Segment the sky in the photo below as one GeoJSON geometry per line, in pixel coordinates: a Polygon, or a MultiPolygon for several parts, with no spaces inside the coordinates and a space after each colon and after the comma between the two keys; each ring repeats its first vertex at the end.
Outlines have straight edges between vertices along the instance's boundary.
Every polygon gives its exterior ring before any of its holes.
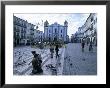
{"type": "Polygon", "coordinates": [[[65,19],[68,23],[68,26],[67,33],[69,36],[70,38],[71,36],[71,35],[75,33],[78,29],[80,27],[84,24],[90,13],[74,13],[60,14],[34,14],[36,13],[31,14],[27,13],[29,14],[25,13],[27,14],[22,14],[18,13],[20,14],[14,14],[14,16],[16,16],[24,20],[27,20],[28,22],[38,26],[38,30],[40,30],[44,32],[44,22],[47,20],[48,21],[50,25],[56,22],[59,24],[64,25],[64,24],[65,19]]]}

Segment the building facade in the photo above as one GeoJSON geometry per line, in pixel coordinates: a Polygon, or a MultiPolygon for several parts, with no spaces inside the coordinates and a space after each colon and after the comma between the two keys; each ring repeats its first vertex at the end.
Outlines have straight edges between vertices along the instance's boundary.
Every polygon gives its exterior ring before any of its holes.
{"type": "Polygon", "coordinates": [[[97,45],[97,14],[95,13],[90,13],[90,14],[85,23],[83,24],[85,25],[83,25],[77,29],[79,30],[74,34],[76,34],[75,39],[77,39],[77,42],[81,42],[82,39],[84,39],[87,44],[91,42],[89,41],[92,41],[94,45],[97,45]]]}
{"type": "Polygon", "coordinates": [[[34,32],[35,28],[34,30],[35,25],[32,24],[27,22],[26,35],[25,41],[25,45],[31,45],[34,41],[34,32]]]}
{"type": "Polygon", "coordinates": [[[14,34],[14,46],[19,45],[23,45],[25,43],[26,33],[27,25],[26,27],[27,21],[21,19],[15,16],[13,16],[13,18],[14,24],[13,22],[14,26],[13,24],[14,34]]]}
{"type": "Polygon", "coordinates": [[[71,35],[71,43],[78,43],[79,41],[77,35],[77,31],[76,33],[71,35]]]}
{"type": "Polygon", "coordinates": [[[43,41],[43,31],[38,31],[40,30],[35,29],[35,25],[27,22],[28,21],[26,21],[15,16],[13,16],[13,24],[14,36],[13,40],[14,42],[14,46],[21,45],[30,45],[38,41],[39,42],[43,41]]]}
{"type": "Polygon", "coordinates": [[[43,42],[44,36],[43,31],[42,31],[35,29],[34,32],[34,42],[36,43],[43,42]]]}
{"type": "Polygon", "coordinates": [[[48,21],[45,21],[44,24],[44,40],[47,41],[51,42],[52,41],[59,41],[60,40],[64,42],[67,42],[67,38],[68,38],[67,34],[68,22],[66,21],[65,20],[64,25],[61,25],[56,22],[53,24],[49,25],[48,21]]]}

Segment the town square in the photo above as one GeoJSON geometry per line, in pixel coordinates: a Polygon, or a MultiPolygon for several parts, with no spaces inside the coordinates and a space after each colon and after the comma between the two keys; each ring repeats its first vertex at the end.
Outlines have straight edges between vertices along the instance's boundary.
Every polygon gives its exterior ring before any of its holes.
{"type": "Polygon", "coordinates": [[[97,14],[95,13],[79,13],[63,14],[59,13],[57,14],[51,13],[53,14],[33,14],[35,15],[29,14],[14,14],[13,17],[13,68],[13,74],[16,75],[97,75],[97,14]]]}

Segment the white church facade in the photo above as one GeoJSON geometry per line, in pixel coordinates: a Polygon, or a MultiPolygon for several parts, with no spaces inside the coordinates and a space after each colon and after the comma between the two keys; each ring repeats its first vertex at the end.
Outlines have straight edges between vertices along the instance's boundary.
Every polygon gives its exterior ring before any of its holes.
{"type": "Polygon", "coordinates": [[[45,21],[44,24],[44,37],[45,39],[43,40],[52,41],[56,41],[54,40],[59,41],[57,40],[61,41],[60,40],[64,42],[67,42],[68,38],[67,40],[68,35],[67,37],[68,22],[66,21],[65,20],[64,25],[61,25],[56,22],[53,24],[49,25],[48,21],[45,21]]]}

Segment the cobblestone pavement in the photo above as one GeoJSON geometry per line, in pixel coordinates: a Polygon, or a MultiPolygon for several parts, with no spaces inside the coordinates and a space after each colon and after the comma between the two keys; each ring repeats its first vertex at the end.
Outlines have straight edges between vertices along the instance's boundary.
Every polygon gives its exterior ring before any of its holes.
{"type": "Polygon", "coordinates": [[[63,75],[97,75],[97,49],[94,45],[93,50],[94,51],[89,52],[89,46],[86,45],[86,46],[83,53],[81,50],[81,44],[79,43],[71,43],[66,45],[64,60],[63,71],[63,75]]]}
{"type": "Polygon", "coordinates": [[[53,60],[50,56],[50,52],[49,48],[40,49],[38,48],[27,46],[23,46],[21,47],[16,47],[14,48],[14,52],[13,67],[13,74],[16,75],[31,75],[32,69],[32,64],[30,63],[32,60],[33,56],[31,52],[32,51],[34,50],[35,51],[41,55],[42,59],[43,64],[42,62],[43,75],[51,75],[53,74],[51,70],[52,69],[45,67],[50,64],[51,64],[55,67],[57,68],[55,68],[57,71],[58,72],[54,75],[61,75],[62,73],[63,67],[62,69],[63,65],[64,55],[64,51],[65,51],[63,47],[59,49],[59,53],[60,57],[56,59],[56,58],[55,54],[56,56],[55,52],[54,55],[53,60]],[[59,67],[59,63],[61,63],[60,65],[59,67]]]}
{"type": "Polygon", "coordinates": [[[97,73],[97,50],[95,46],[93,52],[89,52],[88,50],[88,46],[86,46],[84,52],[81,51],[81,44],[75,43],[77,44],[73,43],[71,43],[66,45],[66,48],[60,48],[59,55],[60,53],[60,57],[56,59],[55,54],[54,52],[54,57],[52,60],[50,57],[50,52],[48,48],[43,49],[33,48],[28,46],[28,47],[26,46],[22,47],[18,47],[14,48],[14,50],[13,71],[14,75],[30,75],[30,74],[32,70],[32,64],[28,64],[32,61],[33,54],[32,56],[31,51],[35,50],[37,53],[41,54],[43,62],[42,64],[43,74],[44,75],[51,75],[54,73],[52,73],[51,69],[46,67],[47,65],[52,64],[55,68],[56,66],[57,73],[54,74],[55,75],[96,75],[97,73]]]}
{"type": "Polygon", "coordinates": [[[47,58],[49,54],[49,49],[45,49],[47,48],[43,49],[35,48],[28,46],[23,46],[21,47],[15,47],[14,50],[13,67],[13,74],[18,75],[22,75],[29,74],[30,71],[31,73],[32,68],[32,64],[28,64],[32,61],[33,56],[31,52],[32,51],[34,50],[35,51],[40,54],[41,54],[41,55],[43,59],[44,62],[46,56],[47,58]]]}

